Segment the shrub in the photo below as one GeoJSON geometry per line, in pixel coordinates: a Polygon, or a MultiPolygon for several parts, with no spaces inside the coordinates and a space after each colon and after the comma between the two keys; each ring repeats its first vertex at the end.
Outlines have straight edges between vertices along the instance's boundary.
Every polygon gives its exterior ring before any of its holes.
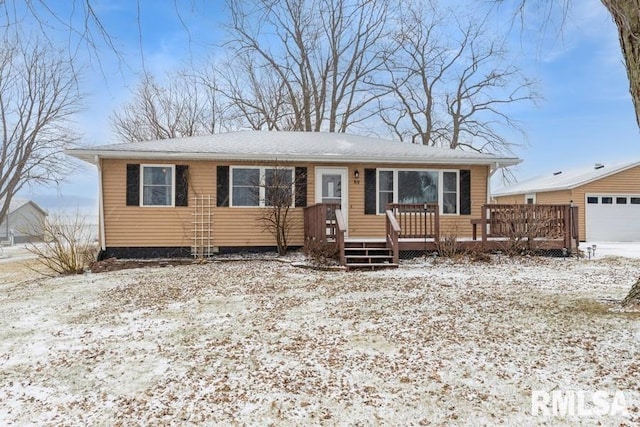
{"type": "Polygon", "coordinates": [[[97,257],[97,248],[90,227],[78,212],[73,217],[65,216],[61,214],[55,214],[50,216],[44,225],[45,241],[40,243],[31,243],[27,245],[27,250],[36,255],[38,262],[49,270],[59,274],[78,274],[84,272],[97,257]]]}
{"type": "Polygon", "coordinates": [[[436,243],[437,251],[440,257],[451,258],[460,255],[464,252],[458,241],[458,236],[456,231],[449,231],[451,232],[442,233],[439,239],[436,243]]]}
{"type": "Polygon", "coordinates": [[[338,256],[338,251],[335,243],[309,238],[305,242],[304,251],[306,256],[312,260],[315,263],[319,265],[326,265],[333,264],[338,256]]]}

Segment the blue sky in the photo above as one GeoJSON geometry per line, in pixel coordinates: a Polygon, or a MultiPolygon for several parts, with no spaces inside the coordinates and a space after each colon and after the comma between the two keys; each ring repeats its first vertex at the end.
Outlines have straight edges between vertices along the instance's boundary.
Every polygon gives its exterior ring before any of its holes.
{"type": "MultiPolygon", "coordinates": [[[[512,115],[518,119],[528,138],[523,147],[516,149],[516,154],[525,161],[514,170],[516,178],[521,180],[547,172],[601,163],[640,160],[640,134],[636,123],[615,27],[599,0],[580,0],[560,31],[554,27],[541,31],[539,25],[530,21],[526,29],[513,29],[511,51],[519,64],[529,76],[539,81],[542,98],[537,104],[513,108],[512,115]]],[[[86,107],[78,117],[77,126],[83,136],[82,143],[92,145],[116,142],[108,123],[109,114],[130,99],[130,92],[138,83],[143,63],[147,71],[160,75],[208,55],[215,55],[223,36],[220,24],[225,16],[221,2],[198,0],[185,2],[140,0],[140,20],[137,16],[136,3],[129,0],[96,1],[96,9],[123,55],[124,62],[117,61],[113,53],[103,46],[98,67],[97,56],[84,57],[90,64],[82,81],[83,89],[87,95],[86,107]],[[180,3],[180,16],[182,23],[176,18],[176,3],[180,3]]],[[[31,197],[48,209],[77,207],[88,213],[95,212],[97,188],[95,167],[84,165],[59,188],[32,188],[21,195],[31,197]]],[[[512,23],[507,19],[495,22],[496,30],[512,23]]]]}

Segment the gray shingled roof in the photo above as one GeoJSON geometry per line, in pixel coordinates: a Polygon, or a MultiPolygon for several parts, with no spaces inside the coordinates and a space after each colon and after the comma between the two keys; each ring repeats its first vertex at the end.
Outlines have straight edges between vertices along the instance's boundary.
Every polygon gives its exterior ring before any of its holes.
{"type": "Polygon", "coordinates": [[[640,161],[636,161],[630,163],[608,164],[600,165],[597,167],[593,165],[577,169],[565,171],[561,170],[555,171],[508,186],[496,189],[490,194],[494,197],[531,193],[566,190],[572,189],[620,172],[636,166],[640,166],[640,161]]]}
{"type": "Polygon", "coordinates": [[[496,165],[500,167],[514,165],[522,161],[518,158],[495,156],[495,155],[419,145],[342,133],[308,132],[239,131],[235,132],[183,138],[97,146],[67,150],[67,154],[85,161],[93,163],[96,156],[103,158],[136,159],[232,160],[265,160],[331,162],[349,163],[354,162],[419,163],[446,164],[479,164],[496,165]]]}

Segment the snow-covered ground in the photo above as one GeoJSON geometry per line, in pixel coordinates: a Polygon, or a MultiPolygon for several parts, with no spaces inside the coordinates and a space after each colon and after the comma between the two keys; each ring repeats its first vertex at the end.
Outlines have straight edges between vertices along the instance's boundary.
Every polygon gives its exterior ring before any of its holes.
{"type": "Polygon", "coordinates": [[[596,246],[595,254],[595,258],[599,258],[609,256],[618,256],[634,258],[640,258],[640,243],[636,242],[582,242],[580,247],[588,257],[587,247],[591,247],[596,246]]]}
{"type": "Polygon", "coordinates": [[[422,259],[403,263],[400,269],[374,272],[322,272],[296,268],[284,262],[258,260],[132,270],[54,278],[15,274],[20,263],[0,265],[0,425],[579,425],[637,425],[640,421],[640,314],[616,310],[615,302],[624,297],[640,272],[640,259],[605,256],[606,247],[598,244],[595,259],[555,258],[494,258],[491,263],[422,259]],[[594,409],[591,397],[597,393],[609,404],[622,395],[625,406],[601,415],[547,416],[532,413],[532,394],[557,392],[566,398],[578,390],[586,395],[586,409],[594,409]]]}

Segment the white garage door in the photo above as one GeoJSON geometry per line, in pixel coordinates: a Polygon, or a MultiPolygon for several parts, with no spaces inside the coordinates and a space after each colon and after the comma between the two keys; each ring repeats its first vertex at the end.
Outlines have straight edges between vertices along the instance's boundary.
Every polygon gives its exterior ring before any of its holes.
{"type": "Polygon", "coordinates": [[[640,195],[593,194],[586,195],[586,241],[640,241],[640,195]]]}

